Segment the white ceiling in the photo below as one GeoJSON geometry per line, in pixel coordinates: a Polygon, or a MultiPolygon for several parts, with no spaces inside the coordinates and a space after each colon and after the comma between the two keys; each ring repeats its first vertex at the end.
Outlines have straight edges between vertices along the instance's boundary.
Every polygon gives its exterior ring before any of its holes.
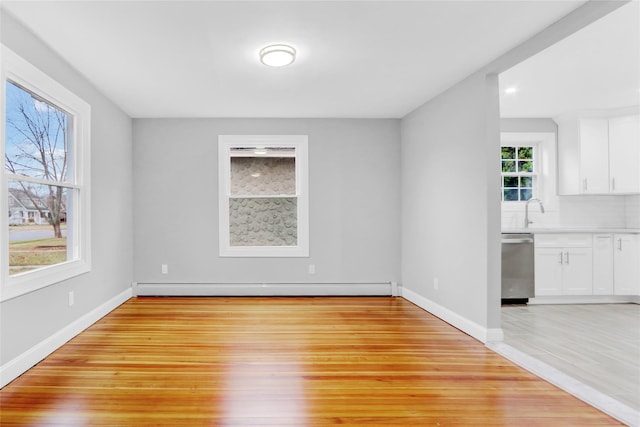
{"type": "Polygon", "coordinates": [[[2,7],[42,39],[132,117],[401,117],[431,98],[580,6],[584,1],[355,1],[253,1],[4,1],[2,7]],[[288,42],[300,52],[297,61],[289,67],[278,69],[267,68],[258,61],[257,52],[272,42],[288,42]]]}
{"type": "Polygon", "coordinates": [[[506,117],[556,117],[582,110],[609,110],[640,105],[640,2],[636,0],[623,6],[590,25],[527,60],[500,74],[501,89],[515,87],[519,90],[510,96],[501,92],[501,116],[506,117]]]}

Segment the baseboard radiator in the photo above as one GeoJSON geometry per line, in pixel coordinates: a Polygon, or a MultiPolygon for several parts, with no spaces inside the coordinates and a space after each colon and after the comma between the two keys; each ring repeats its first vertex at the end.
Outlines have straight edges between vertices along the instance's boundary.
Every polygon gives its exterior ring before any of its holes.
{"type": "Polygon", "coordinates": [[[155,283],[133,282],[133,293],[137,296],[398,296],[397,282],[338,283],[155,283]]]}

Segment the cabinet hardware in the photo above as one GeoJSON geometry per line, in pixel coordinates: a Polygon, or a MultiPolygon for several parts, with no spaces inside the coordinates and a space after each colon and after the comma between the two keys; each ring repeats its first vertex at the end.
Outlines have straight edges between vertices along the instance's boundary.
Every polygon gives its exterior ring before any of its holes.
{"type": "Polygon", "coordinates": [[[614,191],[615,191],[615,178],[612,178],[611,181],[611,188],[612,186],[611,190],[614,191]]]}
{"type": "Polygon", "coordinates": [[[622,251],[622,238],[619,238],[618,241],[618,250],[621,251],[622,251]]]}
{"type": "Polygon", "coordinates": [[[569,264],[569,252],[567,252],[569,251],[565,252],[565,263],[568,264],[569,264]]]}
{"type": "Polygon", "coordinates": [[[583,191],[587,191],[588,186],[587,183],[587,178],[584,178],[583,181],[583,191]]]}
{"type": "Polygon", "coordinates": [[[561,251],[559,254],[559,263],[562,264],[563,264],[563,254],[561,251]]]}

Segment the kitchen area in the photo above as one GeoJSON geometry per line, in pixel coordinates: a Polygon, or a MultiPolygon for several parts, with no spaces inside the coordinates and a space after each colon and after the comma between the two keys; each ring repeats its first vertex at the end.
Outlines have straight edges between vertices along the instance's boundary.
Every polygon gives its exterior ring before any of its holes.
{"type": "Polygon", "coordinates": [[[576,395],[606,412],[622,413],[640,422],[640,244],[640,4],[631,2],[562,41],[500,75],[502,131],[502,326],[506,344],[539,362],[550,378],[555,377],[577,391],[576,395]]]}

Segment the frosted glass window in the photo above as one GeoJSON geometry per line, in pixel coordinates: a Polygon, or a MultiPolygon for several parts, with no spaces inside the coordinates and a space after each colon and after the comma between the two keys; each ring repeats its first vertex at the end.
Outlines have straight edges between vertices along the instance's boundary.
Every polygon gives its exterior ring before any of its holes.
{"type": "Polygon", "coordinates": [[[307,137],[298,135],[276,136],[219,136],[219,162],[220,256],[308,256],[308,214],[307,137]]]}
{"type": "Polygon", "coordinates": [[[269,157],[231,157],[231,195],[296,195],[295,169],[295,158],[269,157]]]}

